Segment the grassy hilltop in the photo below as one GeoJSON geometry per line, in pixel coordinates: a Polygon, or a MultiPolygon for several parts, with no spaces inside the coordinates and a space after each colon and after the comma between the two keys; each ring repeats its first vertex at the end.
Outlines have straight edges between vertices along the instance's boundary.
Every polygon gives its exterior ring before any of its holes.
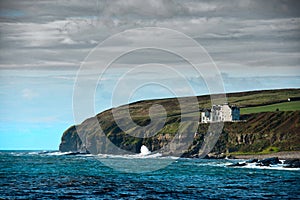
{"type": "Polygon", "coordinates": [[[242,108],[241,110],[241,114],[246,114],[259,113],[264,112],[281,111],[293,111],[300,110],[300,101],[294,101],[290,102],[276,103],[267,105],[259,106],[250,107],[242,108]]]}
{"type": "MultiPolygon", "coordinates": [[[[241,116],[244,121],[238,122],[226,122],[221,135],[213,150],[219,153],[228,151],[234,153],[266,153],[276,151],[300,151],[300,89],[282,89],[280,90],[273,90],[257,91],[234,93],[227,94],[229,104],[233,104],[241,107],[241,116]]],[[[105,111],[92,118],[85,120],[82,124],[71,127],[64,132],[60,146],[60,151],[79,151],[86,147],[92,153],[111,153],[112,146],[115,145],[125,150],[138,153],[142,144],[144,144],[152,151],[156,151],[170,142],[178,131],[181,120],[181,114],[192,119],[198,114],[193,112],[181,113],[178,99],[174,98],[164,99],[141,101],[135,103],[129,104],[129,108],[131,117],[135,123],[141,126],[145,126],[152,122],[149,117],[149,109],[152,105],[157,104],[161,105],[166,109],[167,117],[164,125],[156,135],[150,137],[151,130],[143,130],[143,132],[134,125],[130,124],[130,119],[120,118],[121,122],[125,124],[127,129],[125,134],[115,121],[111,109],[105,111]],[[149,137],[145,138],[134,137],[131,135],[140,135],[149,135],[149,137]],[[80,130],[81,136],[80,139],[76,131],[80,130]],[[104,133],[100,130],[98,125],[99,123],[104,133]]],[[[195,129],[194,125],[187,122],[181,135],[184,138],[193,135],[194,139],[193,143],[186,152],[186,146],[184,155],[188,157],[193,156],[198,154],[208,129],[209,124],[199,124],[197,134],[194,138],[194,132],[190,131],[195,129]]],[[[198,109],[211,108],[210,98],[209,94],[202,96],[198,96],[198,109]]],[[[124,113],[126,110],[126,106],[121,106],[116,109],[118,113],[124,113]]],[[[189,104],[189,97],[184,97],[179,99],[189,104]]],[[[151,123],[155,126],[160,126],[159,120],[151,123]]],[[[158,113],[156,117],[160,117],[164,112],[158,113]]],[[[167,151],[172,154],[171,146],[167,151]]]]}

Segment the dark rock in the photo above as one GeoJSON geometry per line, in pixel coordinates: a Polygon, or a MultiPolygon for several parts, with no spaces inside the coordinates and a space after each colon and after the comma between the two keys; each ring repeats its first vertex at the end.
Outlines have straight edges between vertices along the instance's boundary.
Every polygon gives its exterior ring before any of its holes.
{"type": "Polygon", "coordinates": [[[225,159],[226,157],[226,155],[225,154],[221,154],[219,155],[218,155],[217,159],[225,159]]]}
{"type": "Polygon", "coordinates": [[[233,155],[229,155],[225,158],[230,159],[236,159],[233,155]]]}
{"type": "Polygon", "coordinates": [[[228,167],[240,167],[245,166],[248,164],[246,163],[235,163],[227,166],[228,167]]]}
{"type": "Polygon", "coordinates": [[[300,159],[288,159],[286,160],[285,160],[283,164],[291,164],[295,162],[300,161],[300,159]]]}
{"type": "Polygon", "coordinates": [[[271,157],[273,158],[269,158],[258,161],[259,165],[258,163],[258,166],[267,166],[279,164],[282,164],[281,161],[279,161],[278,157],[271,157]]]}
{"type": "Polygon", "coordinates": [[[43,151],[41,152],[37,153],[41,155],[45,154],[58,152],[60,151],[43,151]]]}
{"type": "Polygon", "coordinates": [[[283,163],[286,165],[283,167],[288,168],[300,168],[300,159],[291,159],[287,160],[283,163]]]}
{"type": "Polygon", "coordinates": [[[71,152],[63,155],[84,155],[91,154],[87,151],[83,152],[71,152]]]}
{"type": "Polygon", "coordinates": [[[252,160],[247,160],[246,163],[257,163],[258,161],[258,159],[250,159],[252,160]]]}
{"type": "Polygon", "coordinates": [[[191,158],[199,158],[199,155],[195,154],[197,155],[192,155],[191,158]]]}
{"type": "Polygon", "coordinates": [[[226,157],[226,155],[224,154],[212,153],[207,154],[204,158],[205,159],[225,159],[226,157]]]}

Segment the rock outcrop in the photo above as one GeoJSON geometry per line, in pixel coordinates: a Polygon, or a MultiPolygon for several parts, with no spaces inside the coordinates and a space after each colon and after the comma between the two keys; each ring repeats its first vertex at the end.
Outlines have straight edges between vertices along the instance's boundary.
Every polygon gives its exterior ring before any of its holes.
{"type": "Polygon", "coordinates": [[[77,152],[81,151],[85,149],[80,138],[77,133],[76,128],[74,125],[64,132],[64,133],[62,137],[62,140],[60,144],[59,149],[62,152],[77,152]]]}
{"type": "Polygon", "coordinates": [[[273,158],[269,158],[258,161],[258,164],[261,166],[268,166],[273,165],[282,164],[281,161],[279,161],[278,157],[271,157],[273,158]]]}
{"type": "Polygon", "coordinates": [[[257,168],[264,167],[272,167],[291,168],[300,168],[300,160],[298,159],[293,159],[285,160],[282,166],[282,162],[279,159],[278,157],[273,157],[269,158],[266,158],[262,160],[255,159],[249,160],[245,162],[240,162],[227,165],[227,167],[241,167],[248,166],[253,167],[253,164],[255,164],[255,167],[259,167],[257,168]]]}
{"type": "Polygon", "coordinates": [[[300,159],[288,159],[290,160],[285,160],[285,163],[284,161],[285,166],[283,167],[288,168],[300,168],[300,159]]]}

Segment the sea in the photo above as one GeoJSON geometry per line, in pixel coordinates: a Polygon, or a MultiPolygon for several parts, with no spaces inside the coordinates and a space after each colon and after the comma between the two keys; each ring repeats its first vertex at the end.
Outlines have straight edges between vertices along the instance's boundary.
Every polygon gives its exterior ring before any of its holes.
{"type": "Polygon", "coordinates": [[[231,163],[242,162],[244,160],[214,160],[165,157],[159,155],[131,156],[121,155],[117,156],[109,155],[71,155],[54,151],[0,151],[0,199],[300,199],[300,170],[284,168],[283,166],[260,167],[253,165],[246,167],[228,167],[231,163]],[[140,171],[135,169],[146,169],[141,167],[149,167],[149,171],[140,171]],[[108,163],[117,164],[119,168],[113,166],[108,163]],[[152,166],[161,166],[156,169],[152,166]],[[165,167],[162,163],[167,163],[165,167]],[[133,169],[131,172],[127,169],[133,169]]]}

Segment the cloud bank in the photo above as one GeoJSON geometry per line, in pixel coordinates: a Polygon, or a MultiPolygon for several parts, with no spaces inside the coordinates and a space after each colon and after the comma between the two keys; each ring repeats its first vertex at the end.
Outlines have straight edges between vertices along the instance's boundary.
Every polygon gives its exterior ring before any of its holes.
{"type": "MultiPolygon", "coordinates": [[[[127,29],[145,27],[165,27],[183,32],[197,41],[206,48],[219,67],[222,72],[238,76],[246,70],[271,76],[278,75],[292,75],[299,74],[300,44],[300,15],[298,11],[300,7],[299,1],[270,0],[264,1],[253,0],[249,1],[228,0],[224,1],[173,1],[157,0],[142,1],[132,0],[110,1],[43,1],[39,2],[31,1],[1,1],[0,22],[1,35],[0,40],[0,69],[25,68],[44,68],[56,70],[65,69],[78,69],[82,61],[93,47],[111,35],[127,29]]],[[[144,58],[138,55],[133,59],[122,64],[130,64],[136,60],[144,58]]],[[[172,64],[170,60],[164,64],[172,64]]],[[[141,35],[136,37],[146,38],[141,35]]],[[[117,45],[122,45],[122,41],[117,45]]]]}

